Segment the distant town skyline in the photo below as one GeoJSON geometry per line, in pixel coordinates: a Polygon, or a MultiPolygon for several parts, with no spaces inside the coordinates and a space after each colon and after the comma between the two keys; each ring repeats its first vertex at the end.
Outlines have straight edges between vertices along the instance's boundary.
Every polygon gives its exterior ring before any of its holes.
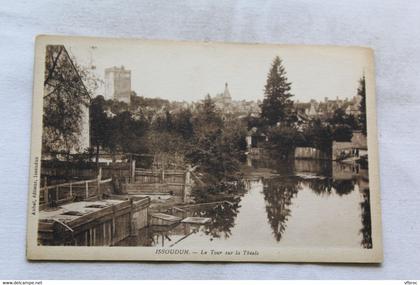
{"type": "MultiPolygon", "coordinates": [[[[367,49],[356,49],[347,48],[352,51],[343,53],[341,49],[330,47],[315,49],[311,47],[297,47],[268,45],[248,45],[203,43],[198,45],[167,41],[164,45],[158,41],[150,41],[134,46],[128,45],[122,50],[116,51],[112,45],[104,44],[93,46],[78,45],[67,47],[79,64],[88,67],[95,67],[93,71],[98,78],[104,80],[105,69],[115,66],[119,67],[123,66],[131,72],[131,82],[132,90],[139,96],[189,102],[201,100],[208,94],[212,96],[222,93],[227,82],[233,100],[257,101],[264,99],[264,87],[269,69],[275,56],[279,56],[282,60],[289,80],[292,84],[293,101],[308,102],[312,99],[323,102],[325,97],[332,99],[339,99],[351,98],[356,95],[359,80],[365,70],[369,66],[367,49]]],[[[95,95],[104,95],[104,83],[98,89],[95,95]]]]}

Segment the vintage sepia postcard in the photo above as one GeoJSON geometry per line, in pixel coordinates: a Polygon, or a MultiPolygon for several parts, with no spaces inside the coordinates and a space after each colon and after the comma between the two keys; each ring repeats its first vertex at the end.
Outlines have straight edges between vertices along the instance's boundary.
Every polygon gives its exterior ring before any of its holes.
{"type": "Polygon", "coordinates": [[[36,40],[27,248],[27,258],[33,260],[132,260],[177,261],[316,262],[350,262],[377,263],[383,261],[382,247],[375,95],[374,55],[372,49],[356,47],[304,46],[199,42],[187,42],[52,36],[38,36],[36,40]]]}

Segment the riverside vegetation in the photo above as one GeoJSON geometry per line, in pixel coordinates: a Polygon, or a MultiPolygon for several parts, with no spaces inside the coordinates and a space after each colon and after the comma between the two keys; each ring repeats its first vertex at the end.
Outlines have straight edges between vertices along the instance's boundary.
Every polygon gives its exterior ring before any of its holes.
{"type": "MultiPolygon", "coordinates": [[[[330,154],[332,141],[350,141],[353,130],[361,130],[366,134],[365,83],[364,76],[360,80],[357,95],[361,96],[360,116],[347,115],[342,109],[338,108],[332,117],[326,120],[312,119],[302,125],[298,118],[293,102],[292,85],[288,80],[285,68],[280,58],[275,57],[268,73],[264,91],[264,96],[258,116],[249,115],[244,117],[224,113],[216,107],[211,97],[207,95],[203,101],[185,106],[179,103],[157,98],[148,98],[132,92],[130,105],[112,100],[105,100],[103,96],[98,96],[86,102],[88,96],[92,97],[98,80],[89,74],[85,68],[75,65],[83,81],[94,83],[85,88],[80,88],[80,83],[68,76],[68,70],[64,67],[71,62],[62,62],[60,69],[56,69],[53,54],[59,50],[47,50],[46,79],[45,84],[50,84],[50,78],[58,78],[58,83],[45,98],[44,127],[45,134],[43,140],[46,152],[68,154],[74,145],[79,131],[77,122],[81,116],[80,104],[88,104],[90,112],[91,148],[86,150],[79,160],[98,161],[100,150],[111,154],[120,153],[135,153],[155,155],[166,154],[180,158],[184,163],[194,166],[201,182],[196,185],[193,191],[199,202],[221,194],[234,194],[244,190],[241,181],[240,166],[247,150],[245,138],[249,131],[254,128],[267,135],[267,140],[263,146],[276,157],[283,160],[290,159],[295,147],[313,147],[330,154]],[[60,139],[63,143],[57,144],[60,139]]],[[[150,167],[150,160],[139,161],[139,166],[150,167]]]]}

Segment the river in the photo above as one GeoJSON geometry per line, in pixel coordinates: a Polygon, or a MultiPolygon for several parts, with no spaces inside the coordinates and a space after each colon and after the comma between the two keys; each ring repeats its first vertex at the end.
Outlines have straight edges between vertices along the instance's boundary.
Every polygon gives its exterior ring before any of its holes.
{"type": "Polygon", "coordinates": [[[212,219],[208,224],[200,225],[181,223],[172,226],[150,227],[141,230],[136,237],[130,237],[118,245],[133,246],[177,247],[192,248],[197,247],[226,248],[245,247],[250,248],[273,247],[315,247],[372,248],[368,179],[367,171],[357,166],[321,161],[297,160],[290,162],[259,160],[249,160],[244,166],[244,192],[228,202],[208,206],[187,208],[186,216],[206,217],[212,219]]]}

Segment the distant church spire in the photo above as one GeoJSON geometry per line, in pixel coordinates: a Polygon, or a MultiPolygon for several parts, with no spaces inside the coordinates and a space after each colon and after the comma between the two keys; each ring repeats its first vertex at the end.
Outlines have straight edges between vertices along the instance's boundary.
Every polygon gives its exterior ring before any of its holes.
{"type": "Polygon", "coordinates": [[[231,98],[231,96],[228,88],[228,84],[226,81],[225,85],[225,89],[223,95],[223,96],[227,98],[231,98]]]}

